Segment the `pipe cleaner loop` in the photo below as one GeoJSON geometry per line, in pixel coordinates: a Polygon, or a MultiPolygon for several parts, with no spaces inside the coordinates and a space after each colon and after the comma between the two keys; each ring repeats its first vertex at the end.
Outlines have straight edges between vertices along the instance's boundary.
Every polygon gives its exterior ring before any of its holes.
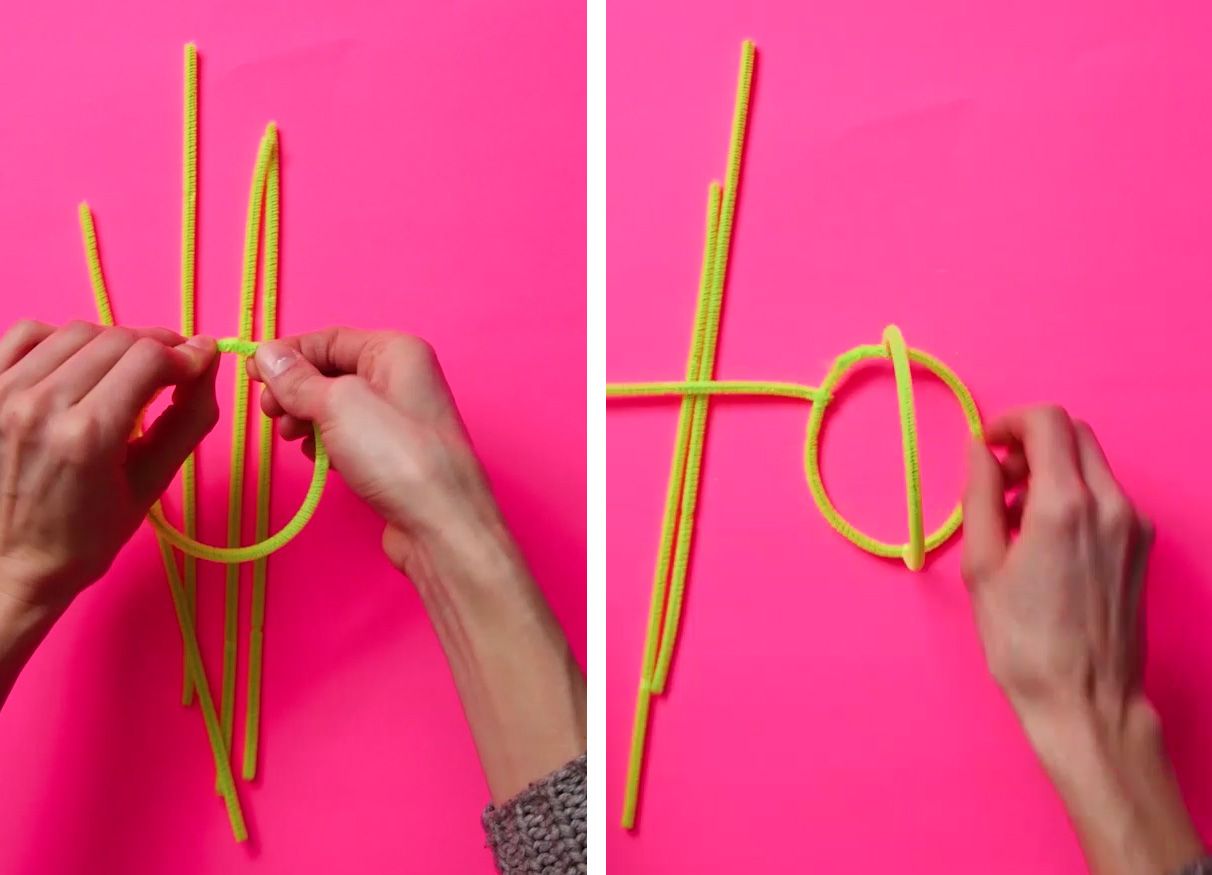
{"type": "MultiPolygon", "coordinates": [[[[314,514],[323,492],[329,468],[329,459],[317,427],[315,434],[315,462],[312,479],[303,502],[295,516],[277,533],[257,543],[244,546],[223,548],[205,544],[186,536],[167,521],[158,505],[149,512],[148,518],[154,529],[170,543],[188,555],[223,564],[236,564],[261,559],[279,550],[299,534],[314,514]]],[[[221,352],[247,357],[255,353],[258,343],[235,338],[218,340],[218,347],[221,352]]]]}
{"type": "Polygon", "coordinates": [[[881,557],[902,558],[909,569],[916,571],[923,567],[925,554],[943,544],[958,528],[962,520],[962,508],[958,504],[940,527],[929,535],[924,534],[920,477],[910,364],[916,364],[930,371],[952,391],[960,405],[973,436],[979,438],[982,433],[980,417],[971,394],[950,368],[929,354],[907,347],[896,325],[885,328],[883,346],[867,345],[856,347],[839,357],[819,387],[819,395],[810,412],[807,429],[804,460],[809,489],[820,512],[836,531],[861,549],[881,557]],[[876,359],[891,359],[896,377],[905,461],[910,540],[904,544],[887,543],[868,536],[849,523],[836,508],[827,494],[820,471],[819,450],[820,435],[828,400],[850,371],[862,362],[876,359]]]}

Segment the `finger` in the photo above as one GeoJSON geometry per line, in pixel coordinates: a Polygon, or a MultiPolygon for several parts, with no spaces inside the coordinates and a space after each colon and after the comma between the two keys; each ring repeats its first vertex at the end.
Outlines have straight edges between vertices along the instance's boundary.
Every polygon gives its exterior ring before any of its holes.
{"type": "Polygon", "coordinates": [[[1039,406],[1012,412],[997,420],[988,430],[988,443],[997,446],[1022,446],[1036,494],[1059,492],[1066,493],[1081,491],[1083,485],[1077,457],[1077,449],[1071,420],[1063,409],[1053,406],[1039,406]]]}
{"type": "MultiPolygon", "coordinates": [[[[260,400],[260,405],[264,413],[268,416],[276,418],[284,415],[285,411],[277,400],[268,386],[263,386],[261,391],[260,400]]],[[[248,361],[254,361],[251,357],[248,361]]]]}
{"type": "Polygon", "coordinates": [[[1105,455],[1091,427],[1086,422],[1078,421],[1074,425],[1080,467],[1084,481],[1102,512],[1113,514],[1130,515],[1126,521],[1135,524],[1136,518],[1121,487],[1114,476],[1105,455]]]}
{"type": "MultiPolygon", "coordinates": [[[[383,333],[347,328],[336,327],[292,337],[281,338],[276,342],[289,346],[309,361],[321,373],[330,376],[357,373],[367,346],[378,337],[382,337],[383,333]]],[[[250,378],[262,381],[261,369],[257,361],[250,359],[247,367],[250,378]]]]}
{"type": "Polygon", "coordinates": [[[1004,483],[1007,489],[1020,485],[1026,481],[1029,475],[1029,470],[1025,454],[1021,446],[1015,445],[1008,448],[1005,454],[1000,461],[1004,483]]]}
{"type": "Polygon", "coordinates": [[[217,356],[217,348],[213,339],[197,337],[177,347],[167,346],[149,337],[137,340],[78,405],[88,410],[110,432],[129,433],[144,408],[165,387],[195,381],[212,366],[217,356]]]}
{"type": "Polygon", "coordinates": [[[180,336],[167,329],[131,329],[123,327],[110,327],[102,331],[41,382],[40,387],[69,404],[74,404],[86,396],[142,336],[167,345],[176,345],[182,342],[180,336]]]}
{"type": "Polygon", "coordinates": [[[342,327],[335,327],[302,335],[293,338],[301,354],[315,365],[322,373],[331,374],[357,373],[366,346],[382,333],[342,327]]]}
{"type": "Polygon", "coordinates": [[[1005,487],[1000,466],[988,447],[980,441],[972,441],[968,457],[968,480],[962,504],[964,519],[963,557],[962,561],[964,581],[971,587],[1000,565],[1006,552],[1008,535],[1005,506],[1005,487]]]}
{"type": "Polygon", "coordinates": [[[256,352],[258,373],[272,392],[273,396],[286,413],[303,420],[315,421],[323,418],[332,382],[330,378],[323,376],[315,366],[292,345],[279,341],[261,343],[256,352]]]}
{"type": "Polygon", "coordinates": [[[0,339],[0,374],[6,371],[52,334],[55,329],[52,325],[32,320],[22,320],[11,327],[0,339]]]}
{"type": "Polygon", "coordinates": [[[52,373],[102,331],[102,327],[83,322],[72,322],[55,330],[47,337],[31,349],[2,374],[4,390],[24,390],[36,385],[52,373]]]}
{"type": "Polygon", "coordinates": [[[142,435],[131,444],[128,457],[128,474],[133,489],[142,502],[149,506],[163,494],[186,459],[219,421],[219,408],[216,395],[216,382],[220,359],[216,354],[203,373],[194,380],[178,384],[174,390],[171,404],[142,435]]]}
{"type": "Polygon", "coordinates": [[[1135,545],[1130,560],[1124,619],[1127,627],[1124,631],[1129,644],[1128,652],[1136,663],[1129,668],[1137,675],[1132,679],[1139,681],[1139,673],[1145,664],[1146,650],[1145,600],[1144,593],[1149,561],[1155,540],[1155,530],[1151,522],[1143,517],[1137,517],[1135,545]]]}
{"type": "Polygon", "coordinates": [[[284,440],[291,441],[299,440],[315,433],[313,426],[309,423],[286,414],[279,421],[279,433],[284,440]]]}

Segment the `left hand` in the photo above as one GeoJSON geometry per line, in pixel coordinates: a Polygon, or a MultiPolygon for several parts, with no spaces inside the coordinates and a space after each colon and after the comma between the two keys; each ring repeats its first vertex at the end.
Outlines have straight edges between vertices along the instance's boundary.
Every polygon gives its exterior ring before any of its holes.
{"type": "Polygon", "coordinates": [[[0,600],[33,612],[60,612],[83,589],[103,575],[185,460],[218,420],[215,384],[218,357],[214,341],[197,337],[188,341],[165,329],[106,328],[77,321],[58,329],[37,322],[21,322],[0,337],[0,600]],[[167,386],[175,386],[171,405],[142,435],[132,436],[146,406],[167,386]]]}

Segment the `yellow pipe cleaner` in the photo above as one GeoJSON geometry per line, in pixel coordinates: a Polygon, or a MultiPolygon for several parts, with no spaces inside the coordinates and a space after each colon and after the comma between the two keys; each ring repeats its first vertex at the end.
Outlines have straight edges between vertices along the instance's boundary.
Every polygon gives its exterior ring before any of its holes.
{"type": "MultiPolygon", "coordinates": [[[[234,837],[239,843],[247,840],[247,831],[217,713],[211,695],[197,640],[194,613],[176,565],[176,560],[168,541],[157,533],[157,540],[184,646],[185,669],[197,694],[209,743],[211,747],[220,791],[224,799],[234,837]]],[[[111,326],[115,324],[100,262],[93,219],[87,203],[80,203],[78,211],[79,219],[96,308],[101,325],[111,326]]],[[[152,508],[159,510],[159,501],[152,508]]]]}
{"type": "Polygon", "coordinates": [[[939,378],[956,396],[974,438],[982,436],[981,418],[970,393],[954,372],[933,356],[907,346],[897,326],[885,327],[881,344],[859,346],[838,357],[819,387],[768,381],[715,381],[713,370],[747,122],[755,52],[752,40],[743,42],[724,187],[714,182],[709,187],[705,236],[699,292],[685,381],[608,384],[606,391],[610,398],[672,396],[682,398],[655,569],[632,735],[622,815],[623,828],[634,828],[652,697],[665,691],[680,621],[699,485],[709,395],[782,397],[812,402],[805,438],[804,467],[810,493],[820,512],[834,529],[861,549],[881,557],[901,558],[910,570],[921,570],[927,553],[948,540],[961,525],[962,509],[958,504],[938,529],[926,535],[924,528],[911,365],[921,366],[939,378]],[[838,386],[853,369],[870,360],[890,360],[895,376],[903,446],[909,537],[907,544],[891,544],[874,539],[854,527],[836,510],[825,489],[819,467],[819,442],[825,411],[838,386]]]}
{"type": "MultiPolygon", "coordinates": [[[[261,413],[255,544],[241,546],[241,518],[249,383],[245,368],[237,367],[236,414],[233,437],[228,546],[218,548],[196,540],[196,475],[192,455],[184,468],[183,532],[171,526],[157,501],[147,515],[155,531],[182,634],[185,658],[185,704],[196,691],[216,766],[217,789],[224,798],[237,842],[246,840],[247,833],[231,769],[239,563],[255,562],[243,769],[246,781],[255,778],[259,734],[264,614],[267,557],[293,539],[311,519],[322,495],[329,467],[328,456],[317,430],[314,475],[299,511],[282,529],[270,536],[269,525],[273,423],[261,413]],[[219,711],[215,708],[197,644],[195,620],[196,575],[191,589],[190,565],[196,557],[228,565],[222,698],[219,711]],[[178,572],[172,546],[183,551],[185,579],[178,572]]],[[[270,122],[261,141],[250,196],[246,227],[239,337],[218,340],[218,350],[245,358],[254,355],[258,344],[252,340],[258,255],[262,266],[262,340],[276,338],[280,171],[277,128],[270,122]]],[[[182,325],[185,336],[194,334],[197,171],[197,54],[193,43],[185,46],[185,63],[182,234],[182,325]]],[[[115,324],[101,265],[91,209],[82,202],[79,217],[89,275],[99,318],[104,325],[115,324]]]]}
{"type": "MultiPolygon", "coordinates": [[[[258,250],[261,225],[261,210],[264,199],[269,160],[269,147],[264,136],[258,151],[247,209],[238,340],[252,342],[258,250]]],[[[242,539],[242,515],[249,391],[249,378],[242,360],[235,369],[234,406],[230,463],[227,542],[229,547],[238,547],[242,539]]],[[[240,568],[239,564],[228,564],[225,569],[224,629],[220,703],[220,712],[226,746],[230,752],[233,743],[238,627],[240,568]]]]}
{"type": "MultiPolygon", "coordinates": [[[[197,52],[195,44],[188,43],[184,50],[183,137],[181,280],[181,335],[191,338],[196,332],[195,284],[196,276],[197,135],[197,52]]],[[[191,453],[184,464],[182,472],[182,511],[184,532],[191,539],[197,536],[196,498],[197,494],[196,456],[191,453]]],[[[183,558],[184,583],[193,622],[196,629],[196,558],[187,554],[183,558]]],[[[183,686],[183,705],[190,706],[194,693],[186,665],[183,686]]]]}
{"type": "MultiPolygon", "coordinates": [[[[255,779],[259,747],[261,691],[268,556],[262,556],[254,560],[248,648],[249,656],[246,695],[244,740],[245,744],[242,762],[242,776],[247,782],[255,779]]],[[[277,284],[280,217],[279,204],[280,172],[279,150],[276,127],[271,124],[266,136],[272,149],[265,196],[264,250],[262,270],[262,341],[274,340],[277,335],[277,284]]],[[[259,455],[255,530],[254,539],[262,543],[269,537],[272,447],[274,432],[273,420],[261,411],[258,449],[259,455]]]]}

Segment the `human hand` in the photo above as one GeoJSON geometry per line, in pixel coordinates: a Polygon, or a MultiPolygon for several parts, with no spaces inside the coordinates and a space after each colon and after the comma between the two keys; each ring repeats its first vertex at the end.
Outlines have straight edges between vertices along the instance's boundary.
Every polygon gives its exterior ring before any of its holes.
{"type": "Polygon", "coordinates": [[[0,337],[0,600],[35,611],[61,611],[77,594],[104,573],[191,452],[214,425],[219,415],[214,392],[217,357],[213,340],[186,340],[166,329],[105,328],[76,321],[58,329],[38,322],[21,322],[0,337]],[[172,403],[141,437],[130,438],[144,409],[163,388],[175,385],[172,403]]]}
{"type": "Polygon", "coordinates": [[[380,513],[387,523],[382,543],[389,557],[416,585],[448,660],[494,801],[500,804],[585,751],[585,680],[547,603],[504,524],[432,349],[419,338],[388,332],[367,332],[338,328],[262,344],[248,366],[251,378],[263,381],[262,409],[281,420],[281,433],[288,439],[305,438],[317,426],[332,462],[350,487],[380,513]]]}
{"type": "Polygon", "coordinates": [[[1118,484],[1090,427],[1055,407],[1035,407],[1007,415],[988,428],[987,444],[1007,450],[1000,461],[983,442],[972,445],[965,499],[963,571],[990,671],[1005,693],[1076,825],[1095,873],[1166,873],[1197,856],[1202,848],[1180,796],[1162,745],[1158,720],[1143,691],[1144,638],[1141,595],[1154,532],[1118,484]]]}
{"type": "Polygon", "coordinates": [[[984,444],[973,444],[968,491],[965,501],[964,577],[970,588],[977,623],[992,674],[1019,713],[1087,704],[1116,719],[1139,698],[1143,652],[1140,603],[1153,531],[1118,485],[1091,429],[1059,409],[1039,407],[1007,415],[988,430],[988,444],[1008,450],[1001,463],[984,444]],[[1006,491],[1014,493],[1007,507],[1006,491]]]}
{"type": "Polygon", "coordinates": [[[313,425],[318,428],[333,465],[353,491],[369,503],[385,520],[384,548],[397,567],[416,570],[419,541],[471,519],[497,527],[500,521],[484,475],[473,451],[432,347],[419,338],[394,332],[372,332],[335,328],[263,344],[247,366],[251,377],[264,383],[260,404],[267,415],[280,418],[280,432],[286,440],[304,439],[310,454],[313,425]]]}

